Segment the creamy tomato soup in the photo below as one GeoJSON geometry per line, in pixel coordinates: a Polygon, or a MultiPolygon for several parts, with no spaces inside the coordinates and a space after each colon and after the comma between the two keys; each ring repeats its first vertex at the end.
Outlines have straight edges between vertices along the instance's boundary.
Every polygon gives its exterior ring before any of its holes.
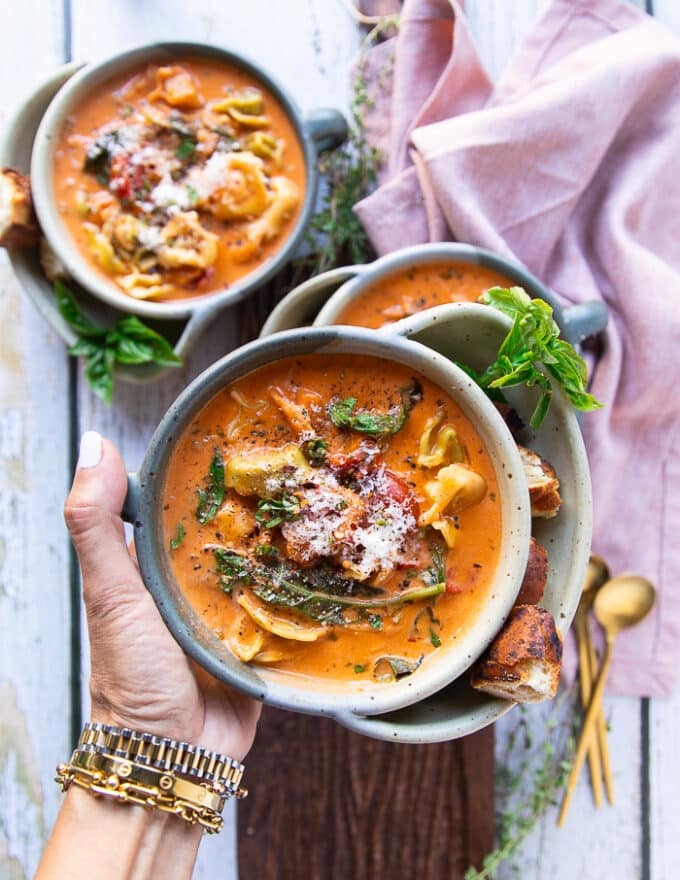
{"type": "Polygon", "coordinates": [[[368,287],[353,299],[339,314],[333,323],[377,328],[434,306],[455,302],[475,302],[484,291],[494,286],[507,287],[512,285],[504,275],[482,266],[455,262],[426,263],[396,272],[368,287]]]}
{"type": "Polygon", "coordinates": [[[176,64],[146,66],[115,78],[95,90],[71,115],[60,134],[55,161],[55,197],[60,214],[82,255],[123,291],[134,298],[164,301],[201,295],[230,286],[273,256],[293,230],[303,201],[305,186],[304,155],[292,124],[282,108],[264,86],[240,69],[215,60],[183,58],[176,64]]]}
{"type": "Polygon", "coordinates": [[[171,458],[164,488],[164,538],[174,576],[196,612],[240,660],[319,678],[384,681],[408,675],[433,652],[445,649],[474,621],[488,597],[501,542],[501,508],[493,465],[476,431],[457,405],[439,388],[407,367],[373,357],[311,354],[282,360],[258,369],[224,389],[202,410],[180,438],[171,458]]]}

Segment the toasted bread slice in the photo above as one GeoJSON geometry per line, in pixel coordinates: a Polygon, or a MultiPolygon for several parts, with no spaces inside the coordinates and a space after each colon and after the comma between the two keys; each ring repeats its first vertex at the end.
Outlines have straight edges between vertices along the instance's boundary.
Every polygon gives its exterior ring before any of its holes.
{"type": "Polygon", "coordinates": [[[531,449],[518,444],[519,451],[528,485],[531,505],[532,517],[549,518],[556,516],[562,502],[559,492],[559,481],[552,465],[531,449]]]}
{"type": "Polygon", "coordinates": [[[7,248],[29,247],[37,243],[39,234],[38,227],[33,210],[29,179],[10,168],[1,168],[0,173],[0,246],[7,248]]]}
{"type": "Polygon", "coordinates": [[[547,550],[531,536],[528,561],[524,576],[515,605],[537,605],[542,599],[548,579],[548,557],[547,550]]]}
{"type": "Polygon", "coordinates": [[[68,273],[64,265],[45,237],[41,237],[39,249],[39,262],[44,274],[48,281],[53,282],[57,280],[64,280],[68,279],[68,273]]]}
{"type": "Polygon", "coordinates": [[[547,610],[531,605],[523,605],[513,609],[503,628],[490,647],[473,668],[471,683],[473,688],[500,698],[522,703],[540,701],[553,698],[557,691],[560,676],[562,653],[562,639],[556,628],[553,617],[547,610]]]}

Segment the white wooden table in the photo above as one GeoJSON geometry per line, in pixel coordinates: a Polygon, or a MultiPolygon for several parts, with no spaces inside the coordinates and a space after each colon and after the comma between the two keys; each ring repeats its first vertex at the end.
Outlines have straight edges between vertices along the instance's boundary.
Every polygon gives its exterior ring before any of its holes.
{"type": "MultiPolygon", "coordinates": [[[[4,254],[0,251],[0,880],[31,877],[61,798],[52,780],[54,766],[69,753],[82,717],[86,717],[86,634],[81,631],[78,572],[62,521],[61,508],[69,486],[78,436],[91,427],[117,442],[130,469],[135,468],[159,418],[180,389],[207,364],[235,345],[234,315],[225,314],[214,324],[184,370],[151,386],[118,386],[114,408],[108,409],[91,394],[77,365],[68,359],[64,346],[22,295],[4,254]]],[[[253,56],[278,75],[305,110],[324,105],[347,106],[349,86],[348,71],[360,41],[359,31],[340,0],[74,0],[22,0],[4,11],[0,39],[0,130],[24,94],[66,60],[91,60],[133,44],[158,39],[195,39],[233,46],[253,56]]],[[[680,835],[674,832],[680,767],[680,741],[675,721],[680,713],[680,692],[670,701],[607,698],[617,807],[593,811],[587,779],[583,776],[566,827],[558,832],[552,810],[527,841],[517,861],[524,880],[590,880],[675,880],[680,862],[680,835]]],[[[494,76],[544,4],[543,0],[467,0],[468,14],[482,54],[494,76]]],[[[236,878],[234,821],[230,831],[205,842],[195,877],[236,878]]],[[[647,8],[680,34],[680,0],[647,1],[647,8]]],[[[545,709],[528,713],[537,736],[541,736],[545,709]]],[[[511,720],[497,725],[499,751],[511,720]]],[[[500,875],[511,877],[509,866],[500,875]]]]}

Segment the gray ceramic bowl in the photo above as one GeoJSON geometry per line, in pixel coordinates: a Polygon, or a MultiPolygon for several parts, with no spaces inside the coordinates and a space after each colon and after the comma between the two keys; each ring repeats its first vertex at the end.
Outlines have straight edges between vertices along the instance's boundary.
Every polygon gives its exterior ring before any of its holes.
{"type": "Polygon", "coordinates": [[[533,297],[541,297],[553,307],[555,317],[565,339],[575,344],[603,329],[607,321],[607,310],[601,302],[590,302],[564,308],[549,289],[523,267],[484,249],[468,244],[447,242],[418,245],[393,252],[371,263],[339,268],[315,277],[294,289],[275,307],[264,326],[261,335],[265,335],[305,324],[325,325],[337,323],[338,316],[348,303],[378,281],[398,271],[431,263],[452,261],[483,266],[503,274],[514,284],[522,287],[533,297]]]}
{"type": "Polygon", "coordinates": [[[530,525],[528,494],[515,442],[495,408],[467,375],[434,349],[393,334],[379,334],[358,328],[320,328],[284,333],[251,343],[229,354],[197,378],[170,408],[154,435],[139,473],[130,477],[125,514],[134,524],[135,547],[143,577],[169,628],[184,650],[216,677],[264,701],[287,709],[335,716],[344,723],[360,724],[365,716],[392,711],[417,702],[441,690],[465,671],[495,636],[513,604],[526,566],[530,525]],[[491,590],[492,598],[483,608],[477,619],[452,647],[431,654],[411,676],[390,683],[315,681],[273,670],[256,669],[237,660],[189,606],[173,576],[162,536],[162,502],[168,461],[179,436],[205,404],[226,385],[266,363],[310,352],[374,355],[404,364],[433,381],[452,397],[475,424],[491,456],[498,481],[502,504],[503,532],[498,569],[491,590]]]}
{"type": "Polygon", "coordinates": [[[269,279],[292,256],[302,239],[314,206],[318,179],[317,158],[318,151],[336,146],[344,140],[347,130],[345,119],[338,111],[329,109],[319,110],[305,117],[285,90],[260,65],[233,51],[210,45],[186,42],[150,44],[127,51],[81,69],[65,81],[45,110],[35,135],[30,168],[35,209],[44,233],[70,274],[83,288],[114,308],[148,318],[176,320],[190,318],[203,324],[218,310],[247,296],[269,279]],[[98,273],[81,254],[61,220],[53,195],[53,157],[59,134],[67,117],[91,91],[111,77],[147,62],[166,63],[187,56],[212,58],[240,68],[262,83],[277,99],[293,124],[304,153],[307,182],[302,210],[295,227],[275,254],[251,273],[227,288],[204,296],[165,303],[140,301],[126,295],[112,282],[98,273]]]}
{"type": "MultiPolygon", "coordinates": [[[[560,391],[556,389],[549,414],[536,435],[527,431],[522,440],[554,465],[560,479],[563,504],[557,517],[549,520],[534,520],[533,533],[549,552],[549,578],[542,605],[554,615],[559,630],[564,634],[571,624],[580,596],[590,550],[592,523],[592,504],[588,464],[580,428],[572,407],[560,391]]],[[[497,720],[516,704],[474,692],[463,675],[454,683],[420,702],[397,711],[375,716],[352,714],[336,716],[339,721],[353,730],[378,739],[415,743],[446,741],[470,734],[497,720]]],[[[458,303],[433,308],[373,332],[376,336],[399,335],[427,346],[446,357],[481,370],[493,361],[511,322],[507,317],[485,305],[458,303]]],[[[295,289],[282,302],[278,314],[273,313],[269,327],[312,318],[323,304],[357,267],[349,267],[312,280],[295,289]]],[[[603,326],[602,310],[585,307],[572,314],[574,320],[567,324],[575,340],[603,326]]],[[[506,396],[527,423],[536,402],[536,390],[520,387],[506,391],[506,396]]],[[[542,290],[524,280],[524,286],[536,296],[542,290]]],[[[557,308],[555,314],[559,322],[570,311],[557,308]]],[[[465,248],[476,259],[479,250],[465,248]]]]}

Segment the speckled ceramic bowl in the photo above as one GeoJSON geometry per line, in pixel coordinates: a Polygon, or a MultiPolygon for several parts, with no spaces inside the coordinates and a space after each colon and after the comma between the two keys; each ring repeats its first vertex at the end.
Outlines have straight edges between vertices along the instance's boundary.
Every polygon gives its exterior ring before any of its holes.
{"type": "MultiPolygon", "coordinates": [[[[554,519],[533,521],[533,534],[548,551],[549,571],[547,587],[541,605],[551,611],[562,635],[568,630],[578,605],[590,550],[592,523],[592,504],[588,463],[579,424],[571,405],[560,391],[556,389],[548,416],[537,433],[526,431],[521,440],[554,464],[561,483],[562,507],[554,519]]],[[[494,722],[510,710],[516,704],[473,691],[464,674],[447,686],[426,698],[401,709],[384,714],[350,713],[336,712],[336,719],[349,728],[375,738],[400,742],[419,743],[446,741],[470,734],[494,722]]],[[[489,306],[459,303],[433,308],[371,333],[376,337],[397,335],[427,347],[448,359],[467,364],[480,371],[495,359],[497,351],[511,324],[508,318],[489,306]]],[[[506,390],[506,397],[527,423],[536,403],[536,390],[520,387],[506,390]]],[[[324,298],[344,280],[337,274],[329,278],[324,298]]],[[[319,287],[312,293],[322,299],[324,291],[319,287]]],[[[293,302],[305,304],[303,296],[293,302]]]]}
{"type": "Polygon", "coordinates": [[[292,710],[336,716],[343,723],[361,725],[367,716],[396,710],[425,699],[461,676],[495,636],[512,607],[521,582],[527,559],[530,525],[528,494],[516,445],[494,406],[467,375],[432,347],[406,339],[403,335],[381,334],[358,328],[313,328],[278,334],[250,344],[232,352],[196,379],[170,408],[153,437],[139,474],[130,476],[125,515],[134,523],[135,544],[142,575],[173,635],[188,654],[218,678],[266,702],[292,710]],[[470,626],[452,646],[432,653],[413,674],[395,682],[339,682],[311,679],[271,669],[254,668],[237,660],[187,603],[172,573],[162,534],[162,506],[168,462],[179,437],[200,410],[223,387],[260,366],[287,357],[314,352],[346,355],[367,354],[403,364],[434,382],[456,401],[475,425],[490,454],[498,482],[502,508],[503,529],[499,562],[488,600],[470,626]]]}
{"type": "Polygon", "coordinates": [[[575,344],[604,328],[607,321],[607,310],[601,302],[592,302],[564,307],[541,281],[517,263],[486,250],[469,244],[446,242],[422,244],[398,250],[371,263],[338,268],[310,279],[293,290],[275,307],[264,325],[261,336],[307,324],[323,325],[339,323],[338,318],[344,308],[375,283],[396,272],[433,263],[452,262],[482,266],[504,275],[513,284],[523,287],[530,296],[542,298],[553,307],[555,317],[565,339],[575,344]]]}
{"type": "Polygon", "coordinates": [[[202,322],[217,310],[244,298],[276,273],[290,258],[300,244],[314,207],[318,180],[317,155],[320,150],[336,146],[344,140],[347,130],[345,119],[337,110],[321,109],[304,117],[287,92],[258,64],[236,52],[219,47],[193,42],[152,43],[126,51],[80,69],[66,80],[46,108],[35,135],[30,168],[34,204],[44,234],[72,277],[86,290],[116,309],[148,318],[177,320],[195,317],[202,322]],[[59,134],[70,113],[98,86],[112,77],[146,63],[169,63],[188,56],[214,59],[244,70],[273,94],[292,122],[304,154],[307,181],[302,208],[294,228],[274,254],[242,279],[221,290],[203,296],[168,302],[139,301],[125,294],[110,280],[95,270],[79,250],[62,221],[54,198],[53,175],[54,153],[59,134]]]}

